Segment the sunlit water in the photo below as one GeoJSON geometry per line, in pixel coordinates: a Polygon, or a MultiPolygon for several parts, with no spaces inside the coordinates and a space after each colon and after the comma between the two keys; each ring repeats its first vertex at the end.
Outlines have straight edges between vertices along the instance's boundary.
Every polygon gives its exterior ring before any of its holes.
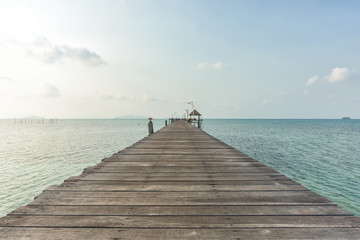
{"type": "MultiPolygon", "coordinates": [[[[20,206],[31,202],[35,196],[39,194],[46,188],[52,185],[61,183],[70,176],[78,175],[82,172],[84,168],[97,164],[103,159],[124,148],[129,146],[147,136],[147,120],[57,120],[56,124],[47,122],[44,124],[38,123],[34,120],[32,124],[14,124],[14,120],[0,120],[0,174],[0,216],[6,215],[10,211],[20,206]]],[[[154,120],[154,128],[157,130],[165,125],[163,120],[154,120]]]]}
{"type": "Polygon", "coordinates": [[[207,120],[204,125],[204,130],[221,140],[241,151],[284,174],[308,188],[333,201],[360,217],[360,120],[207,120]]]}
{"type": "MultiPolygon", "coordinates": [[[[360,217],[360,120],[205,120],[203,129],[214,136],[243,152],[288,176],[314,191],[332,200],[360,217]]],[[[138,141],[147,135],[147,120],[58,120],[56,124],[45,123],[15,124],[13,120],[0,120],[0,216],[3,216],[14,209],[31,201],[46,188],[52,185],[61,183],[70,176],[78,175],[87,167],[97,164],[104,158],[138,141]]],[[[164,120],[154,120],[154,127],[156,131],[164,126],[164,120]]]]}

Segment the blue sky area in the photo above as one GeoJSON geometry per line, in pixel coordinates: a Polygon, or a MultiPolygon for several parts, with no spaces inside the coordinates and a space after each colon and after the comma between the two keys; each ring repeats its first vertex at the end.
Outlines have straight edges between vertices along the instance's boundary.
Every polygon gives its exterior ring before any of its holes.
{"type": "Polygon", "coordinates": [[[32,115],[62,118],[111,118],[124,115],[151,116],[157,118],[166,118],[175,113],[179,116],[192,107],[186,102],[194,101],[196,107],[206,118],[340,118],[344,116],[360,119],[360,1],[272,0],[252,1],[180,0],[121,0],[52,0],[1,0],[0,8],[0,118],[26,117],[32,115]]]}

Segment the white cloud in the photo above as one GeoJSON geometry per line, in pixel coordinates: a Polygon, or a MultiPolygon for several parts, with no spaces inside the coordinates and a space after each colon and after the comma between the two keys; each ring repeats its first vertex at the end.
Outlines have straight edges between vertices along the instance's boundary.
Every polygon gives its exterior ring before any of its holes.
{"type": "Polygon", "coordinates": [[[52,98],[59,97],[60,95],[60,91],[54,86],[48,83],[44,83],[41,93],[41,94],[43,97],[52,98]]]}
{"type": "Polygon", "coordinates": [[[225,64],[221,63],[222,62],[218,62],[216,63],[211,65],[213,69],[218,70],[223,70],[225,68],[225,64]]]}
{"type": "Polygon", "coordinates": [[[343,68],[338,67],[333,69],[330,75],[325,77],[325,79],[329,81],[330,83],[334,83],[346,80],[347,79],[350,77],[352,71],[349,69],[345,67],[343,68]]]}
{"type": "Polygon", "coordinates": [[[260,103],[265,104],[273,103],[274,101],[270,99],[265,99],[260,103]]]}
{"type": "Polygon", "coordinates": [[[315,74],[314,76],[308,79],[307,84],[308,85],[313,85],[318,79],[318,78],[315,74]]]}
{"type": "Polygon", "coordinates": [[[38,36],[36,35],[32,41],[28,44],[27,49],[28,54],[37,58],[46,63],[52,63],[66,59],[73,59],[81,62],[89,66],[98,66],[105,63],[99,55],[91,51],[86,48],[76,48],[71,46],[65,45],[55,45],[50,42],[46,37],[42,36],[38,36]]]}
{"type": "Polygon", "coordinates": [[[199,63],[197,66],[197,69],[202,70],[206,68],[209,64],[206,62],[201,62],[203,63],[199,63]]]}
{"type": "Polygon", "coordinates": [[[0,81],[10,83],[14,83],[14,80],[8,77],[4,76],[0,76],[0,81]]]}
{"type": "Polygon", "coordinates": [[[197,67],[198,70],[210,69],[217,70],[222,70],[227,66],[223,63],[219,62],[215,63],[202,62],[198,64],[197,67]]]}

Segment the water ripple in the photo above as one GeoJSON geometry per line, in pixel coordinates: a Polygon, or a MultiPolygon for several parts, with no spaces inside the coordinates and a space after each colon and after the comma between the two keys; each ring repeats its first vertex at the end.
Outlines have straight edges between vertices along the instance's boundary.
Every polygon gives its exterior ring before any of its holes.
{"type": "MultiPolygon", "coordinates": [[[[14,209],[31,201],[46,188],[52,185],[61,183],[69,176],[79,175],[84,168],[98,163],[103,159],[145,137],[147,134],[146,120],[58,120],[57,124],[16,124],[11,120],[0,120],[0,157],[1,161],[0,168],[0,216],[3,216],[14,209]]],[[[154,126],[156,130],[163,126],[163,120],[154,120],[154,126]]]]}
{"type": "Polygon", "coordinates": [[[330,199],[360,217],[360,136],[360,120],[242,120],[208,120],[205,125],[205,130],[221,140],[297,181],[308,188],[330,199]]]}

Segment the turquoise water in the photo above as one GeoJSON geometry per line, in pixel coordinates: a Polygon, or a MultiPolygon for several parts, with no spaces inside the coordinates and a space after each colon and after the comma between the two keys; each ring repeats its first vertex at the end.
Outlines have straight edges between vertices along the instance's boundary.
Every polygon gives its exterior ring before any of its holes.
{"type": "Polygon", "coordinates": [[[308,188],[331,200],[360,217],[360,120],[207,120],[204,125],[204,130],[221,140],[241,151],[284,174],[308,188]]]}
{"type": "MultiPolygon", "coordinates": [[[[332,200],[360,217],[360,120],[205,120],[203,127],[205,131],[243,152],[288,176],[316,192],[332,200]]],[[[147,135],[147,120],[58,120],[56,124],[39,124],[35,122],[31,124],[14,124],[14,120],[0,120],[0,217],[15,209],[30,202],[47,187],[61,183],[69,176],[79,175],[84,168],[98,163],[104,158],[138,141],[147,135]]],[[[155,131],[164,126],[164,120],[154,120],[155,131]]]]}
{"type": "MultiPolygon", "coordinates": [[[[35,119],[32,124],[14,124],[14,120],[0,120],[0,174],[0,216],[3,216],[20,206],[31,202],[35,196],[39,194],[46,188],[55,184],[61,184],[64,180],[70,176],[79,175],[86,167],[97,164],[103,159],[124,148],[129,146],[147,136],[147,120],[57,120],[56,124],[50,124],[48,121],[44,124],[38,124],[35,119]]],[[[164,120],[154,120],[154,131],[164,126],[164,120]]]]}

